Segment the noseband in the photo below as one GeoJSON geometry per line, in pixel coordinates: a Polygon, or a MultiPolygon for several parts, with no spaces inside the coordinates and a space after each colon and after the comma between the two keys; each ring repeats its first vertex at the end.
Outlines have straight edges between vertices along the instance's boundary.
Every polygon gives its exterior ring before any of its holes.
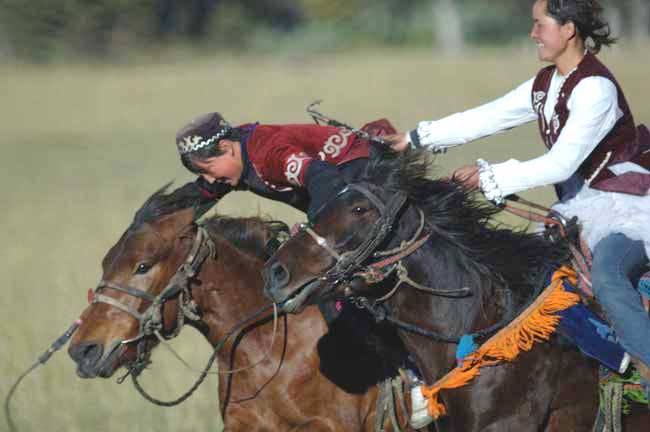
{"type": "Polygon", "coordinates": [[[155,296],[145,291],[104,280],[100,282],[94,291],[91,304],[104,303],[114,307],[134,317],[139,323],[139,334],[133,338],[116,342],[104,355],[105,359],[117,348],[134,342],[138,342],[137,348],[138,352],[137,358],[129,368],[131,373],[138,373],[147,365],[150,352],[145,345],[145,340],[150,336],[162,334],[163,339],[172,339],[179,334],[186,318],[195,321],[200,319],[191,298],[189,283],[196,274],[202,264],[208,256],[215,257],[215,246],[205,228],[199,225],[193,244],[187,257],[177,270],[161,293],[155,296]],[[145,311],[141,313],[131,306],[99,292],[102,288],[110,288],[151,303],[145,311]],[[178,296],[177,309],[177,320],[176,325],[170,333],[162,333],[163,327],[162,309],[165,302],[178,296]]]}
{"type": "Polygon", "coordinates": [[[336,260],[335,266],[328,271],[321,277],[321,281],[335,285],[359,276],[369,284],[381,283],[389,274],[396,271],[398,275],[398,282],[390,292],[376,301],[383,302],[393,295],[402,283],[406,283],[416,289],[434,295],[444,297],[465,297],[471,294],[470,289],[466,287],[458,289],[436,289],[419,284],[408,277],[408,271],[401,261],[427,242],[432,233],[421,236],[425,226],[425,220],[423,212],[418,208],[420,216],[420,225],[413,237],[407,241],[403,241],[399,247],[386,251],[376,251],[377,247],[383,242],[391,231],[398,215],[406,203],[407,197],[406,192],[398,191],[386,204],[375,194],[368,189],[358,184],[352,184],[340,191],[332,200],[336,199],[351,190],[356,190],[369,200],[379,211],[380,217],[375,223],[363,243],[353,251],[340,253],[311,227],[307,225],[300,227],[309,235],[336,260]],[[362,264],[370,257],[388,257],[369,265],[362,264]],[[390,269],[386,271],[381,270],[389,265],[390,269]]]}
{"type": "Polygon", "coordinates": [[[402,191],[396,192],[386,204],[375,194],[365,187],[358,184],[350,184],[340,191],[331,201],[334,201],[344,194],[352,190],[356,190],[369,200],[379,212],[380,217],[373,225],[371,230],[363,241],[355,250],[339,253],[329,244],[326,239],[316,233],[312,227],[306,225],[302,227],[319,245],[328,251],[336,260],[336,265],[322,276],[322,280],[326,281],[334,285],[350,277],[358,270],[363,268],[362,264],[386,238],[392,230],[396,217],[407,201],[407,194],[402,191]]]}

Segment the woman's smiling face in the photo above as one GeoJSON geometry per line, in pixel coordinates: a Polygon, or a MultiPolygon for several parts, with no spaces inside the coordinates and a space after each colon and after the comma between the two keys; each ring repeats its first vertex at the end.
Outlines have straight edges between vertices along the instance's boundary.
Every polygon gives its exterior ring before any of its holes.
{"type": "Polygon", "coordinates": [[[540,60],[555,63],[560,56],[565,53],[568,47],[568,42],[576,36],[574,23],[568,22],[562,25],[554,18],[547,14],[547,0],[539,0],[534,3],[532,13],[533,27],[529,36],[537,43],[538,55],[540,60]]]}

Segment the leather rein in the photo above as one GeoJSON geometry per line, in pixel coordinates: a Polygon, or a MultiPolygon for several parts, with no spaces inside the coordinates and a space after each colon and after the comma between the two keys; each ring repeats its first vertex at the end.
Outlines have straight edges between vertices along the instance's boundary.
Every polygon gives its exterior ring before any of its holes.
{"type": "Polygon", "coordinates": [[[371,230],[360,245],[354,250],[340,253],[332,246],[309,225],[302,225],[301,229],[311,236],[317,244],[328,252],[336,261],[335,265],[322,276],[320,280],[329,284],[334,285],[356,278],[361,278],[369,285],[381,282],[391,274],[396,271],[399,277],[399,281],[390,293],[376,301],[384,301],[391,297],[402,283],[406,282],[415,288],[435,295],[447,297],[464,297],[470,294],[469,288],[446,290],[435,289],[423,286],[408,278],[408,272],[402,261],[421,247],[430,239],[431,233],[423,234],[426,223],[424,213],[418,208],[420,224],[412,238],[401,242],[400,246],[384,251],[376,251],[377,247],[383,243],[392,231],[397,217],[407,202],[407,196],[405,192],[401,191],[396,192],[386,204],[375,194],[365,187],[359,184],[350,184],[339,192],[330,202],[353,190],[358,192],[368,199],[379,212],[379,219],[373,223],[371,230]],[[363,264],[370,258],[384,258],[370,264],[363,264]]]}
{"type": "Polygon", "coordinates": [[[137,355],[135,360],[125,366],[129,371],[117,381],[121,383],[130,375],[135,388],[146,400],[158,406],[169,407],[177,405],[189,398],[211,372],[209,372],[220,350],[228,340],[244,326],[264,317],[268,310],[273,309],[273,336],[269,347],[260,360],[248,366],[236,369],[214,372],[221,374],[231,374],[251,369],[268,359],[274,345],[277,328],[278,313],[276,305],[270,304],[263,307],[236,323],[214,347],[213,352],[203,370],[199,371],[192,368],[172,350],[173,354],[190,370],[199,373],[199,377],[189,389],[179,397],[170,401],[162,401],[151,396],[139,383],[138,376],[150,362],[151,350],[147,342],[153,335],[162,343],[177,336],[186,320],[197,321],[201,319],[191,298],[190,283],[206,259],[216,257],[216,247],[204,226],[198,225],[194,242],[185,260],[177,270],[161,293],[156,296],[139,289],[104,280],[99,283],[92,294],[91,304],[100,303],[108,304],[134,317],[139,323],[139,333],[133,338],[114,343],[100,361],[104,360],[119,347],[137,342],[137,355]],[[97,292],[104,288],[110,288],[151,303],[142,314],[129,305],[97,292]],[[163,333],[164,328],[162,309],[167,301],[178,296],[176,326],[169,333],[163,333]]]}
{"type": "MultiPolygon", "coordinates": [[[[461,338],[443,335],[390,317],[384,302],[394,295],[400,286],[406,285],[435,296],[461,298],[472,294],[470,288],[465,287],[458,289],[435,289],[421,285],[408,277],[408,272],[402,261],[424,245],[431,238],[431,233],[422,235],[426,224],[424,213],[417,207],[420,218],[420,225],[410,240],[402,241],[399,247],[384,251],[374,251],[377,247],[383,243],[391,232],[398,215],[407,202],[406,192],[400,191],[395,193],[386,206],[376,194],[358,184],[350,184],[334,197],[332,201],[351,190],[356,190],[367,198],[379,211],[380,216],[362,244],[352,251],[340,253],[310,226],[302,224],[301,229],[311,236],[318,245],[324,249],[336,260],[336,264],[320,278],[321,281],[333,285],[348,283],[355,278],[360,278],[370,285],[382,282],[393,272],[397,273],[398,280],[394,287],[383,297],[373,300],[363,297],[353,297],[348,289],[346,295],[358,308],[368,310],[379,321],[386,320],[403,330],[424,336],[439,342],[458,343],[461,338]],[[364,264],[367,258],[384,258],[371,264],[364,264]]],[[[503,326],[506,322],[501,322],[475,333],[479,337],[492,334],[503,326]]]]}
{"type": "MultiPolygon", "coordinates": [[[[467,287],[447,290],[435,289],[421,285],[408,277],[408,270],[401,261],[420,248],[429,240],[431,233],[421,236],[426,224],[423,211],[417,208],[420,218],[420,226],[410,240],[402,242],[399,247],[385,251],[374,251],[387,237],[390,233],[397,217],[407,200],[406,194],[401,191],[395,194],[386,206],[380,198],[362,185],[352,184],[342,190],[332,200],[353,189],[365,196],[379,211],[380,217],[363,243],[354,251],[341,253],[329,244],[326,239],[315,232],[312,227],[305,225],[300,228],[307,233],[336,260],[336,265],[322,276],[320,281],[334,285],[359,277],[369,284],[375,284],[386,279],[393,271],[397,272],[397,283],[387,294],[377,299],[370,299],[366,297],[353,297],[348,289],[346,295],[356,307],[368,310],[378,322],[387,321],[404,331],[420,335],[438,342],[453,344],[458,344],[462,338],[428,330],[392,317],[385,301],[394,295],[400,286],[405,285],[435,296],[454,298],[460,298],[472,295],[471,289],[467,287]],[[375,258],[389,256],[381,261],[366,265],[362,263],[371,256],[375,258]],[[380,270],[392,265],[386,272],[380,270]]],[[[494,334],[510,322],[511,318],[507,316],[497,323],[472,333],[473,338],[482,339],[494,334]]]]}

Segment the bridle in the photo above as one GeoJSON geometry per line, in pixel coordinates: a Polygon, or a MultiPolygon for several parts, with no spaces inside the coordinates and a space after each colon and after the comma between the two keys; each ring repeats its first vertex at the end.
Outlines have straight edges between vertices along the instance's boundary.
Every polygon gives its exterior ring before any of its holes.
{"type": "MultiPolygon", "coordinates": [[[[368,310],[378,322],[385,320],[402,330],[429,338],[438,342],[458,344],[461,338],[427,330],[399,320],[391,316],[384,302],[395,293],[398,287],[404,284],[432,295],[453,298],[460,298],[472,295],[471,289],[467,287],[456,289],[437,289],[421,285],[409,278],[407,269],[401,261],[426,243],[430,237],[431,233],[421,236],[425,224],[423,212],[419,211],[421,219],[420,227],[411,239],[403,242],[399,247],[384,251],[374,250],[385,241],[407,200],[406,192],[398,191],[386,204],[375,194],[365,187],[358,184],[350,184],[329,201],[333,201],[351,190],[356,190],[369,200],[379,211],[380,216],[362,244],[352,251],[341,253],[332,246],[309,225],[304,225],[300,228],[311,236],[318,245],[324,249],[336,260],[336,264],[320,278],[321,282],[334,285],[347,282],[356,276],[372,283],[379,283],[387,277],[385,273],[377,276],[379,268],[393,265],[388,274],[395,270],[398,276],[398,281],[388,294],[374,300],[364,297],[349,297],[358,308],[368,310]],[[384,258],[373,264],[363,264],[370,256],[384,258]]],[[[510,318],[506,317],[497,323],[471,334],[476,338],[484,338],[496,332],[508,323],[510,318]]]]}
{"type": "Polygon", "coordinates": [[[186,258],[169,281],[164,289],[156,296],[142,290],[105,280],[100,281],[92,294],[91,304],[104,303],[114,307],[130,315],[139,322],[139,333],[133,338],[114,342],[99,361],[100,365],[118,348],[137,342],[137,354],[136,359],[126,366],[130,374],[138,375],[148,364],[151,352],[146,341],[153,336],[170,340],[179,334],[186,319],[196,321],[200,319],[190,294],[190,282],[195,275],[206,258],[215,256],[215,246],[204,226],[197,225],[197,232],[192,246],[186,258]],[[146,310],[141,313],[133,307],[118,300],[100,293],[103,288],[108,288],[122,292],[150,303],[146,310]],[[177,306],[177,319],[175,327],[169,332],[164,332],[163,311],[164,304],[169,300],[178,297],[177,306]]]}
{"type": "MultiPolygon", "coordinates": [[[[120,384],[130,375],[137,391],[147,400],[156,405],[166,407],[175,406],[187,400],[204,381],[213,365],[219,352],[228,340],[242,328],[261,318],[269,309],[273,309],[273,337],[270,345],[263,358],[249,366],[226,371],[219,371],[220,374],[230,374],[244,371],[255,367],[267,359],[274,346],[278,315],[274,304],[265,306],[239,321],[215,345],[211,356],[198,378],[190,388],[178,398],[170,401],[162,401],[151,396],[139,383],[137,377],[148,364],[151,353],[149,341],[152,335],[156,336],[160,342],[165,343],[165,339],[171,339],[178,335],[186,319],[197,321],[202,318],[196,312],[190,293],[189,284],[207,257],[216,258],[216,247],[204,226],[198,225],[194,242],[185,260],[179,267],[166,286],[159,295],[155,296],[140,289],[123,285],[103,279],[94,290],[89,290],[89,304],[105,303],[130,315],[139,322],[139,334],[131,339],[114,342],[96,363],[101,367],[117,349],[133,342],[138,342],[137,348],[138,354],[135,360],[125,365],[128,370],[127,374],[117,380],[120,384]],[[113,289],[150,303],[147,309],[141,313],[131,306],[99,292],[103,288],[113,289]],[[169,333],[160,335],[164,328],[162,309],[165,303],[176,296],[180,297],[177,303],[177,320],[175,328],[169,333]]],[[[6,417],[11,431],[15,432],[16,428],[10,414],[10,400],[21,381],[37,367],[46,363],[52,355],[67,343],[82,323],[82,319],[76,319],[63,335],[59,337],[39,359],[18,378],[7,395],[4,406],[6,417]]],[[[188,364],[174,353],[185,366],[191,369],[188,364]]],[[[227,404],[222,407],[222,417],[225,412],[227,404]]],[[[281,366],[281,361],[278,366],[278,371],[281,366]]]]}
{"type": "MultiPolygon", "coordinates": [[[[352,189],[357,190],[378,208],[381,216],[366,240],[355,250],[351,252],[341,253],[329,244],[325,238],[319,235],[310,226],[302,227],[317,243],[336,259],[336,265],[322,277],[320,281],[335,284],[348,281],[352,277],[360,275],[365,280],[375,284],[385,279],[386,273],[375,279],[377,269],[396,262],[394,268],[398,276],[398,282],[390,292],[379,299],[370,299],[366,297],[351,297],[352,302],[359,308],[368,310],[378,322],[386,320],[402,330],[429,338],[438,342],[458,344],[462,338],[454,336],[448,336],[407,323],[390,316],[390,311],[384,302],[393,295],[402,283],[433,295],[444,297],[465,297],[472,294],[469,288],[442,290],[422,286],[408,277],[406,268],[400,261],[428,241],[430,233],[418,239],[420,228],[410,241],[402,242],[402,246],[386,251],[373,252],[374,248],[382,243],[390,232],[398,214],[405,203],[405,198],[393,198],[385,207],[379,198],[365,187],[354,184],[342,190],[333,200],[352,189]],[[377,263],[365,265],[361,263],[371,256],[375,257],[393,255],[377,263]],[[348,257],[353,257],[358,261],[353,261],[348,257]]],[[[566,223],[563,219],[556,220],[529,212],[517,212],[509,205],[508,211],[531,220],[540,221],[559,226],[561,234],[565,237],[566,223]]],[[[473,332],[470,336],[477,340],[485,338],[495,333],[511,321],[512,314],[507,314],[504,318],[489,327],[473,332]]],[[[509,292],[506,290],[509,305],[513,301],[509,292]]],[[[523,202],[535,208],[541,208],[528,202],[523,202]]],[[[536,298],[540,291],[532,294],[532,299],[536,298]]],[[[517,196],[516,201],[525,201],[517,196]]],[[[575,259],[577,254],[572,250],[575,259]]]]}
{"type": "Polygon", "coordinates": [[[392,230],[395,220],[407,201],[407,194],[402,191],[396,192],[386,204],[375,194],[365,187],[359,184],[349,184],[322,207],[327,207],[329,203],[335,201],[343,195],[351,191],[357,191],[370,201],[379,213],[379,217],[361,244],[351,251],[339,252],[327,242],[325,238],[317,234],[312,226],[304,225],[300,228],[313,238],[319,246],[325,249],[336,261],[335,265],[321,277],[322,281],[335,285],[349,278],[360,269],[364,267],[362,263],[368,259],[378,246],[382,244],[392,230]]]}
{"type": "Polygon", "coordinates": [[[408,277],[408,272],[401,261],[421,247],[430,239],[431,233],[422,235],[425,227],[425,218],[423,212],[418,208],[420,219],[420,226],[410,240],[403,241],[399,247],[384,251],[376,250],[386,239],[391,232],[398,216],[407,202],[407,194],[403,191],[397,191],[386,204],[374,193],[367,188],[359,184],[350,184],[342,190],[327,203],[323,207],[354,189],[369,200],[378,211],[380,216],[362,242],[355,250],[344,252],[339,252],[314,230],[312,226],[302,224],[301,229],[314,239],[316,243],[335,259],[336,263],[320,279],[321,283],[325,283],[332,286],[349,281],[354,278],[362,278],[367,284],[375,284],[384,280],[390,273],[397,272],[399,280],[393,289],[378,301],[384,301],[394,294],[399,286],[405,282],[417,289],[435,295],[446,297],[464,297],[470,294],[470,290],[466,288],[456,289],[435,289],[418,284],[408,277]],[[379,261],[368,265],[364,263],[370,258],[383,258],[379,261]]]}

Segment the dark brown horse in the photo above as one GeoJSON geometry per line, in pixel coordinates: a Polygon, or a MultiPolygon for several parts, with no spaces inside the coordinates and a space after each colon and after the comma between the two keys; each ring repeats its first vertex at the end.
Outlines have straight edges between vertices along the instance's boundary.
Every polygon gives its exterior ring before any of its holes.
{"type": "MultiPolygon", "coordinates": [[[[346,296],[375,298],[385,296],[384,309],[400,329],[399,333],[408,351],[415,357],[427,383],[431,385],[454,367],[457,338],[509,320],[529,302],[552,266],[567,260],[567,251],[535,235],[513,231],[489,223],[497,210],[455,182],[428,180],[430,159],[416,152],[399,156],[386,154],[372,161],[362,182],[350,185],[318,212],[311,224],[289,239],[265,266],[266,293],[289,311],[299,311],[305,304],[326,298],[346,296]],[[368,280],[367,265],[401,255],[400,259],[382,269],[388,273],[383,282],[371,285],[359,283],[358,272],[365,271],[368,280]],[[448,342],[435,342],[414,332],[417,328],[448,342]],[[399,263],[401,267],[386,271],[399,263]],[[374,253],[393,250],[386,254],[374,253]]],[[[448,411],[440,426],[450,431],[591,431],[598,408],[598,366],[555,336],[547,343],[540,343],[513,362],[483,369],[479,377],[464,387],[442,391],[441,398],[448,411]]],[[[646,412],[634,420],[647,426],[649,418],[646,412]]]]}
{"type": "MultiPolygon", "coordinates": [[[[191,208],[197,201],[196,191],[190,183],[166,196],[165,187],[152,196],[137,213],[131,225],[107,254],[102,263],[103,279],[92,303],[83,314],[81,324],[70,344],[69,353],[78,366],[78,375],[83,378],[110,377],[121,367],[135,361],[137,342],[123,343],[140,335],[140,325],[136,315],[143,314],[152,301],[148,295],[157,296],[164,290],[192,249],[199,229],[194,220],[202,211],[191,208]]],[[[226,431],[370,431],[374,429],[377,386],[367,385],[357,394],[345,392],[329,381],[319,369],[317,342],[328,330],[317,308],[308,308],[301,320],[290,316],[279,317],[276,340],[268,359],[251,369],[232,375],[219,375],[219,395],[226,431]]],[[[201,223],[211,238],[213,256],[207,257],[191,280],[191,301],[183,300],[199,316],[184,321],[199,330],[213,346],[238,322],[264,306],[263,283],[260,272],[264,261],[268,256],[266,245],[275,238],[279,225],[256,218],[236,219],[216,217],[201,223]]],[[[217,360],[221,371],[245,367],[262,359],[272,340],[272,320],[266,318],[250,325],[235,338],[230,339],[219,353],[217,360]]],[[[178,294],[166,300],[162,308],[162,334],[172,333],[178,324],[177,307],[180,299],[178,294]]]]}

